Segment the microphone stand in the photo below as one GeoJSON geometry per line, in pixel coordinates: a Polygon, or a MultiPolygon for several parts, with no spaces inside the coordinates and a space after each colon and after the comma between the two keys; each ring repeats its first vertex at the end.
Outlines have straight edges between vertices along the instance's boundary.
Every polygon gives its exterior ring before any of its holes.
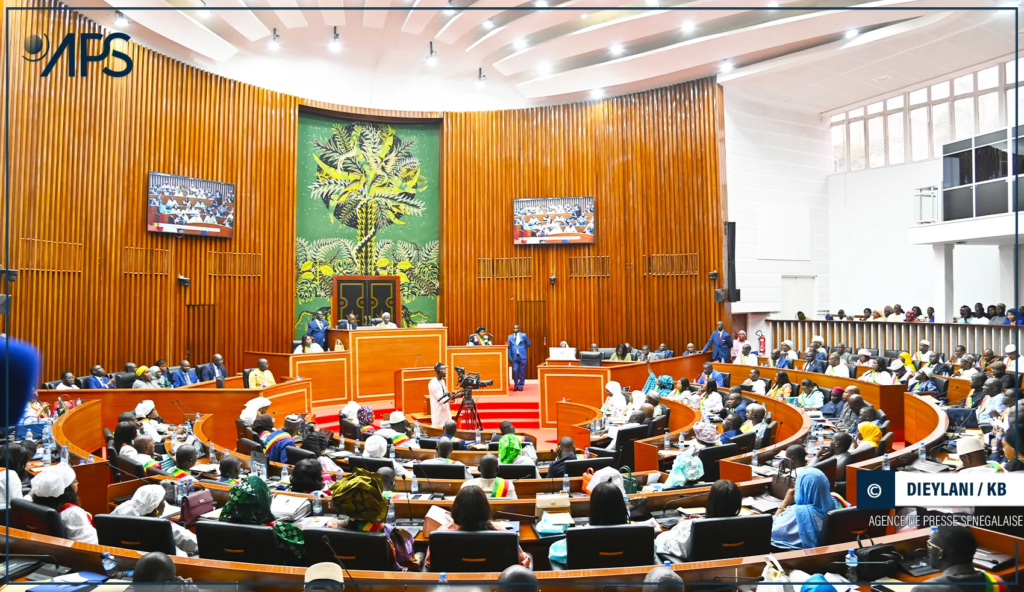
{"type": "MultiPolygon", "coordinates": [[[[413,516],[411,502],[411,492],[409,489],[407,482],[407,475],[404,474],[402,475],[403,483],[405,486],[405,491],[407,503],[409,525],[413,525],[413,516]]],[[[397,518],[396,520],[396,527],[397,525],[397,518]]]]}
{"type": "Polygon", "coordinates": [[[187,410],[189,411],[192,416],[196,415],[195,414],[195,411],[191,409],[191,408],[184,404],[184,402],[179,399],[177,401],[187,410]]]}
{"type": "Polygon", "coordinates": [[[357,592],[359,592],[359,588],[355,578],[354,577],[344,564],[340,557],[331,544],[328,535],[322,535],[321,540],[327,547],[330,551],[334,559],[339,565],[355,587],[357,592]]]}

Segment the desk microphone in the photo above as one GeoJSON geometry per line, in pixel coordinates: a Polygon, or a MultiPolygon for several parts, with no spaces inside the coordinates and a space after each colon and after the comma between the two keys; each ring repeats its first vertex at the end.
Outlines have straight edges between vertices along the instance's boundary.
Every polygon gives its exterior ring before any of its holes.
{"type": "Polygon", "coordinates": [[[405,486],[405,490],[407,502],[407,507],[409,515],[410,524],[412,523],[413,517],[411,502],[411,492],[409,489],[407,482],[407,475],[404,474],[402,475],[403,483],[405,486]]]}
{"type": "Polygon", "coordinates": [[[331,544],[327,535],[323,535],[320,540],[327,546],[336,562],[340,565],[355,587],[358,592],[360,591],[355,579],[345,565],[331,544]]]}
{"type": "Polygon", "coordinates": [[[172,405],[174,405],[178,411],[182,413],[185,421],[189,421],[189,415],[183,410],[181,406],[178,405],[178,401],[173,399],[171,401],[172,405]]]}
{"type": "Polygon", "coordinates": [[[502,511],[497,511],[493,514],[496,519],[499,515],[518,518],[528,520],[535,523],[538,519],[536,515],[527,515],[510,512],[502,511]]]}
{"type": "Polygon", "coordinates": [[[196,412],[186,405],[180,399],[176,400],[187,410],[188,410],[191,415],[194,416],[196,412]]]}

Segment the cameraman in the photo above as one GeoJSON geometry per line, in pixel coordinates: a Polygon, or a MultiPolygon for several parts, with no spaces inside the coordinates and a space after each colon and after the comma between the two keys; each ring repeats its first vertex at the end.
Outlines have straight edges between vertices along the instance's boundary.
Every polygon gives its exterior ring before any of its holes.
{"type": "Polygon", "coordinates": [[[446,422],[452,418],[451,404],[450,400],[441,401],[449,396],[445,382],[447,374],[447,368],[443,362],[439,362],[434,366],[435,377],[430,380],[428,384],[428,393],[430,401],[431,415],[431,426],[437,428],[443,428],[446,422]]]}

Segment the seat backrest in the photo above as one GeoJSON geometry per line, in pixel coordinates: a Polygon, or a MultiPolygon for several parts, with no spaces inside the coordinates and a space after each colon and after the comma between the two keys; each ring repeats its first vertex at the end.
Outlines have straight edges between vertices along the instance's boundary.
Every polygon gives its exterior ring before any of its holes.
{"type": "Polygon", "coordinates": [[[310,563],[342,561],[347,569],[378,571],[392,571],[394,562],[389,557],[388,546],[389,536],[383,532],[369,532],[323,528],[308,528],[303,530],[305,562],[310,563]],[[330,547],[322,541],[325,535],[328,539],[330,547]]]}
{"type": "Polygon", "coordinates": [[[886,523],[884,517],[888,515],[891,510],[887,509],[863,509],[855,507],[831,510],[826,514],[819,537],[819,546],[824,546],[848,543],[856,541],[858,535],[862,535],[862,541],[867,537],[875,537],[884,536],[886,532],[886,523]],[[877,526],[871,526],[873,521],[877,526]]]}
{"type": "Polygon", "coordinates": [[[899,350],[887,349],[883,351],[883,356],[887,358],[894,358],[898,357],[901,352],[899,350]]]}
{"type": "Polygon", "coordinates": [[[704,448],[698,452],[698,458],[703,462],[704,474],[701,478],[701,481],[712,483],[720,478],[720,473],[718,460],[738,455],[739,446],[731,442],[729,444],[718,446],[704,448]]]}
{"type": "Polygon", "coordinates": [[[464,480],[466,467],[462,465],[431,463],[416,463],[413,468],[414,475],[419,478],[442,479],[464,480]]]}
{"type": "Polygon", "coordinates": [[[828,479],[830,488],[834,487],[836,479],[837,461],[838,460],[834,457],[818,462],[809,467],[821,470],[828,479]]]}
{"type": "Polygon", "coordinates": [[[239,454],[250,455],[254,451],[262,451],[263,447],[259,442],[246,438],[239,438],[236,443],[236,449],[239,454]]]}
{"type": "Polygon", "coordinates": [[[877,448],[877,455],[881,456],[887,453],[891,453],[894,439],[894,434],[890,432],[884,435],[881,439],[877,448]]]}
{"type": "Polygon", "coordinates": [[[290,350],[289,348],[288,353],[292,353],[293,352],[299,347],[302,345],[302,340],[292,340],[291,343],[290,350]]]}
{"type": "Polygon", "coordinates": [[[933,383],[935,383],[937,390],[938,398],[944,398],[947,396],[949,381],[949,379],[935,374],[932,378],[933,383]]]}
{"type": "Polygon", "coordinates": [[[599,348],[599,352],[600,351],[604,360],[609,360],[615,352],[615,348],[599,348]]]}
{"type": "Polygon", "coordinates": [[[536,467],[531,464],[499,464],[497,471],[497,476],[506,479],[514,480],[519,479],[531,479],[535,477],[537,473],[536,467]]]}
{"type": "Polygon", "coordinates": [[[517,533],[508,531],[433,531],[429,538],[431,562],[430,570],[434,572],[499,572],[519,562],[519,541],[517,533]]]}
{"type": "Polygon", "coordinates": [[[649,432],[649,426],[643,425],[618,430],[616,441],[616,446],[619,450],[619,455],[618,462],[619,466],[628,466],[631,470],[635,470],[635,460],[634,441],[640,439],[646,438],[649,432]]]}
{"type": "Polygon", "coordinates": [[[421,449],[425,449],[436,450],[439,438],[430,438],[422,437],[417,441],[421,449]]]}
{"type": "Polygon", "coordinates": [[[879,349],[877,348],[866,348],[869,352],[872,357],[878,357],[879,353],[879,349]]]}
{"type": "Polygon", "coordinates": [[[585,351],[580,353],[580,366],[601,366],[604,357],[601,351],[596,352],[585,351]]]}
{"type": "Polygon", "coordinates": [[[738,454],[745,454],[751,452],[754,448],[755,440],[757,435],[755,431],[751,430],[752,431],[730,438],[729,443],[737,445],[738,449],[738,454]]]}
{"type": "Polygon", "coordinates": [[[207,559],[272,565],[279,563],[279,556],[276,535],[272,526],[245,525],[205,520],[199,520],[195,526],[200,558],[207,559]]]}
{"type": "Polygon", "coordinates": [[[649,437],[659,436],[663,434],[667,431],[668,421],[668,415],[663,415],[651,421],[649,433],[649,437]]]}
{"type": "Polygon", "coordinates": [[[110,375],[109,376],[114,387],[120,389],[130,389],[136,379],[136,374],[131,372],[117,372],[110,375]]]}
{"type": "Polygon", "coordinates": [[[249,388],[249,382],[250,374],[257,368],[246,368],[242,370],[243,384],[243,388],[249,388]]]}
{"type": "Polygon", "coordinates": [[[172,475],[161,468],[160,469],[160,465],[155,465],[149,467],[145,469],[145,474],[150,477],[155,476],[159,476],[172,477],[172,475]]]}
{"type": "Polygon", "coordinates": [[[777,440],[778,430],[778,421],[771,421],[766,429],[768,436],[768,441],[765,446],[770,446],[775,444],[777,440]]]}
{"type": "Polygon", "coordinates": [[[688,561],[710,561],[729,558],[764,555],[771,553],[771,534],[773,521],[772,515],[761,515],[700,519],[692,522],[688,554],[688,561]]]}
{"type": "Polygon", "coordinates": [[[886,412],[882,409],[876,409],[877,415],[877,419],[880,423],[883,422],[887,421],[887,416],[886,412]]]}
{"type": "Polygon", "coordinates": [[[195,368],[196,374],[198,379],[202,380],[202,377],[209,367],[210,368],[212,365],[212,363],[204,363],[206,364],[201,364],[195,368]]]}
{"type": "Polygon", "coordinates": [[[880,430],[881,430],[883,435],[888,434],[891,426],[891,422],[888,420],[884,420],[886,421],[882,421],[879,425],[880,430]]]}
{"type": "Polygon", "coordinates": [[[44,383],[44,388],[47,390],[56,390],[57,386],[61,384],[62,380],[58,379],[59,380],[49,381],[44,383]]]}
{"type": "Polygon", "coordinates": [[[579,477],[586,473],[588,469],[593,468],[595,472],[605,467],[614,467],[616,458],[610,457],[599,457],[595,458],[572,460],[568,460],[564,463],[566,474],[570,477],[579,477]]]}
{"type": "Polygon", "coordinates": [[[770,391],[773,382],[771,378],[763,377],[759,379],[763,382],[765,389],[766,393],[770,391]]]}
{"type": "Polygon", "coordinates": [[[236,434],[236,438],[239,439],[246,438],[247,436],[246,428],[249,427],[240,419],[235,419],[236,434]]]}
{"type": "Polygon", "coordinates": [[[100,514],[94,517],[93,525],[96,528],[99,544],[130,549],[142,552],[161,552],[173,557],[176,551],[171,524],[167,519],[151,517],[123,516],[119,515],[100,514]]]}
{"type": "Polygon", "coordinates": [[[302,449],[302,448],[291,446],[285,447],[286,459],[287,465],[296,465],[299,461],[307,459],[317,459],[317,454],[311,451],[302,449]]]}
{"type": "Polygon", "coordinates": [[[80,376],[75,378],[75,382],[79,389],[87,389],[86,381],[89,376],[80,376]]]}
{"type": "MultiPolygon", "coordinates": [[[[876,448],[869,447],[858,448],[850,453],[850,458],[847,463],[847,466],[867,460],[874,457],[877,452],[876,448]]],[[[845,475],[839,476],[839,480],[845,480],[845,475]]]]}
{"type": "Polygon", "coordinates": [[[378,469],[384,467],[393,468],[394,466],[392,461],[388,458],[379,459],[362,456],[357,457],[351,456],[347,459],[351,469],[362,468],[372,473],[376,473],[378,469]]]}
{"type": "Polygon", "coordinates": [[[718,386],[722,389],[726,389],[730,388],[731,384],[731,372],[720,372],[722,379],[722,384],[718,386]]]}
{"type": "Polygon", "coordinates": [[[360,439],[360,429],[357,424],[346,419],[344,415],[339,412],[339,432],[346,438],[354,440],[360,439]]]}
{"type": "MultiPolygon", "coordinates": [[[[108,462],[111,468],[110,473],[111,471],[112,482],[116,483],[120,482],[120,472],[115,469],[120,469],[118,462],[118,454],[112,446],[106,446],[108,462]]],[[[45,454],[45,449],[43,453],[45,454]]]]}
{"type": "Polygon", "coordinates": [[[142,479],[146,477],[146,471],[142,464],[130,457],[123,457],[117,456],[117,465],[120,470],[130,474],[139,479],[142,479]]]}
{"type": "Polygon", "coordinates": [[[21,499],[12,499],[10,503],[11,524],[14,528],[28,531],[33,533],[47,535],[61,538],[65,538],[65,531],[58,512],[52,508],[21,499]]]}
{"type": "Polygon", "coordinates": [[[612,567],[624,567],[644,565],[651,565],[654,560],[654,529],[647,524],[578,528],[571,528],[566,532],[567,564],[568,569],[586,569],[612,567]]]}
{"type": "Polygon", "coordinates": [[[170,380],[172,375],[179,370],[180,370],[180,365],[175,365],[177,366],[168,366],[167,372],[165,375],[168,380],[170,380]]]}

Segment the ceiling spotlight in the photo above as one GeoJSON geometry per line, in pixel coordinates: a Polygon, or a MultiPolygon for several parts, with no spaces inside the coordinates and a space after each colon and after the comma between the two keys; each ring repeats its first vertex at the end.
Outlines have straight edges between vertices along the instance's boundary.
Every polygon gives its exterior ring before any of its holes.
{"type": "Polygon", "coordinates": [[[525,39],[521,38],[518,38],[513,41],[513,47],[517,50],[521,50],[527,48],[527,43],[525,39]]]}
{"type": "Polygon", "coordinates": [[[552,65],[548,62],[541,62],[537,68],[540,73],[545,74],[549,74],[552,70],[552,65]]]}
{"type": "Polygon", "coordinates": [[[476,85],[477,90],[482,90],[486,85],[487,76],[482,72],[482,67],[478,69],[478,75],[476,85]]]}
{"type": "Polygon", "coordinates": [[[585,12],[580,15],[581,20],[582,19],[585,19],[589,17],[590,16],[589,13],[585,13],[585,12]]]}
{"type": "Polygon", "coordinates": [[[774,1],[770,1],[768,4],[768,7],[771,8],[776,8],[779,6],[779,2],[774,1]]]}
{"type": "Polygon", "coordinates": [[[845,34],[845,38],[847,39],[851,39],[855,37],[860,33],[857,29],[850,29],[852,30],[848,30],[845,34]]]}
{"type": "Polygon", "coordinates": [[[448,0],[446,6],[444,10],[444,14],[449,16],[454,14],[455,10],[455,6],[453,0],[448,0]]]}
{"type": "Polygon", "coordinates": [[[734,66],[731,61],[725,60],[720,66],[719,72],[723,73],[727,73],[733,70],[734,66]]]}
{"type": "Polygon", "coordinates": [[[270,41],[268,46],[270,50],[275,50],[279,49],[280,45],[280,38],[276,31],[274,27],[272,37],[270,41]]]}
{"type": "Polygon", "coordinates": [[[116,27],[125,27],[129,25],[129,19],[120,11],[115,11],[113,23],[116,27]]]}
{"type": "Polygon", "coordinates": [[[646,4],[650,6],[657,6],[659,2],[657,1],[659,0],[646,0],[646,4]]]}
{"type": "Polygon", "coordinates": [[[592,99],[600,99],[604,97],[604,90],[600,88],[597,88],[592,90],[590,94],[592,99]]]}
{"type": "Polygon", "coordinates": [[[537,0],[536,5],[537,6],[542,8],[548,6],[548,4],[547,0],[537,0]]]}
{"type": "Polygon", "coordinates": [[[207,9],[207,5],[205,0],[200,0],[203,8],[197,11],[196,14],[199,18],[205,19],[211,17],[211,12],[207,9]]]}
{"type": "Polygon", "coordinates": [[[329,49],[332,51],[337,52],[341,50],[341,46],[340,37],[336,25],[333,30],[333,35],[332,39],[329,43],[329,49]]]}
{"type": "Polygon", "coordinates": [[[681,26],[682,32],[687,34],[691,33],[695,31],[696,27],[695,23],[692,21],[685,21],[681,26]]]}
{"type": "Polygon", "coordinates": [[[484,28],[489,30],[494,28],[495,24],[491,18],[487,18],[483,23],[484,28]]]}
{"type": "Polygon", "coordinates": [[[620,55],[624,52],[624,48],[622,44],[617,43],[610,46],[609,52],[614,56],[620,55]]]}
{"type": "Polygon", "coordinates": [[[433,47],[433,43],[429,41],[429,49],[428,56],[426,60],[427,65],[431,66],[435,66],[437,64],[438,58],[437,59],[438,54],[433,47]]]}

